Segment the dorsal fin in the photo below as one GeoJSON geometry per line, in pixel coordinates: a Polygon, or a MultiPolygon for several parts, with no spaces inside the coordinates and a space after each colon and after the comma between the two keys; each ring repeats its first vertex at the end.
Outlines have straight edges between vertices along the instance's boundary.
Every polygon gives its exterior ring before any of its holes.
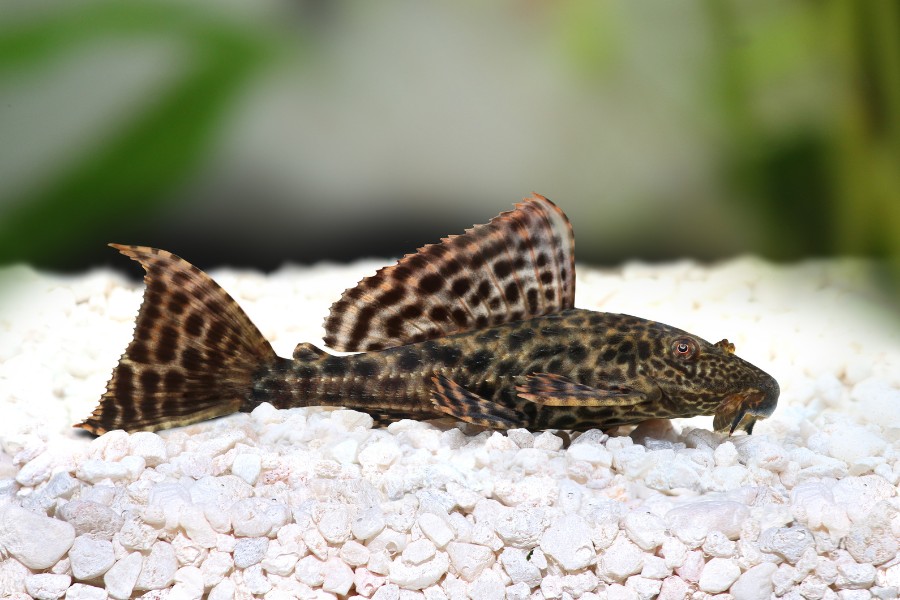
{"type": "Polygon", "coordinates": [[[338,351],[377,350],[441,337],[452,334],[553,313],[573,307],[575,283],[574,262],[574,240],[571,226],[565,214],[547,198],[534,194],[514,206],[514,210],[502,213],[486,224],[476,226],[459,235],[443,238],[440,243],[427,245],[401,259],[397,264],[381,269],[344,292],[340,300],[333,304],[325,323],[325,344],[338,351]]]}

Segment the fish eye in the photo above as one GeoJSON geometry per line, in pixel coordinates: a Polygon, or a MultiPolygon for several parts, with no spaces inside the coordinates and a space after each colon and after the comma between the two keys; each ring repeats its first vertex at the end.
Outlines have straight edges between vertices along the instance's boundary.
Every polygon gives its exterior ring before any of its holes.
{"type": "Polygon", "coordinates": [[[691,359],[696,355],[698,347],[695,341],[689,338],[680,338],[675,340],[672,346],[672,350],[676,357],[683,359],[691,359]]]}

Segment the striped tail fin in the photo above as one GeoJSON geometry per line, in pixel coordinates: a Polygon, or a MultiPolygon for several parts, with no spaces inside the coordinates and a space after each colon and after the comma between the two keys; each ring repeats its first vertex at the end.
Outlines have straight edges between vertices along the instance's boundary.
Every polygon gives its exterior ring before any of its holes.
{"type": "Polygon", "coordinates": [[[205,273],[177,256],[159,249],[110,244],[123,254],[140,263],[146,269],[144,298],[136,320],[134,336],[116,367],[99,404],[90,417],[75,426],[99,435],[111,430],[150,431],[189,424],[239,411],[251,392],[255,373],[279,360],[271,346],[237,303],[205,273]]]}

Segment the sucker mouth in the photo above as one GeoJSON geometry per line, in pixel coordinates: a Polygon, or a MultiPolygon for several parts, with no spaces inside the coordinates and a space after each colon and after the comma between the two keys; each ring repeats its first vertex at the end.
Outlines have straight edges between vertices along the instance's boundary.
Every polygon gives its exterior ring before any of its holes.
{"type": "Polygon", "coordinates": [[[756,390],[735,393],[725,397],[716,409],[713,426],[716,432],[728,431],[729,435],[733,435],[735,431],[739,429],[751,434],[756,421],[769,416],[774,409],[774,403],[769,402],[770,393],[756,390]]]}

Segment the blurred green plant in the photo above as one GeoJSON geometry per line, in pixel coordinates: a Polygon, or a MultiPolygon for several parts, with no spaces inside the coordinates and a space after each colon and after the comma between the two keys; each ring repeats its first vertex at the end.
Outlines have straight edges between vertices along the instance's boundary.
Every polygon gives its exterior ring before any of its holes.
{"type": "Polygon", "coordinates": [[[253,77],[284,54],[280,42],[272,37],[271,30],[228,19],[214,17],[200,7],[164,2],[121,3],[115,1],[83,4],[53,12],[0,31],[0,75],[20,69],[38,69],[79,46],[102,40],[175,37],[192,51],[188,71],[168,89],[159,90],[158,98],[95,152],[76,156],[61,176],[49,181],[31,196],[17,200],[0,221],[0,265],[21,257],[38,258],[51,256],[89,236],[102,221],[125,221],[145,214],[171,198],[173,190],[198,168],[213,142],[224,115],[253,77]]]}
{"type": "Polygon", "coordinates": [[[738,13],[742,3],[706,2],[718,50],[716,83],[729,132],[725,166],[741,196],[763,214],[773,234],[766,237],[768,256],[793,259],[804,255],[858,255],[894,259],[900,256],[900,28],[900,4],[892,1],[855,2],[842,0],[785,3],[755,12],[753,19],[738,13]],[[790,120],[778,118],[778,92],[799,80],[812,81],[816,95],[797,102],[790,120]]]}

